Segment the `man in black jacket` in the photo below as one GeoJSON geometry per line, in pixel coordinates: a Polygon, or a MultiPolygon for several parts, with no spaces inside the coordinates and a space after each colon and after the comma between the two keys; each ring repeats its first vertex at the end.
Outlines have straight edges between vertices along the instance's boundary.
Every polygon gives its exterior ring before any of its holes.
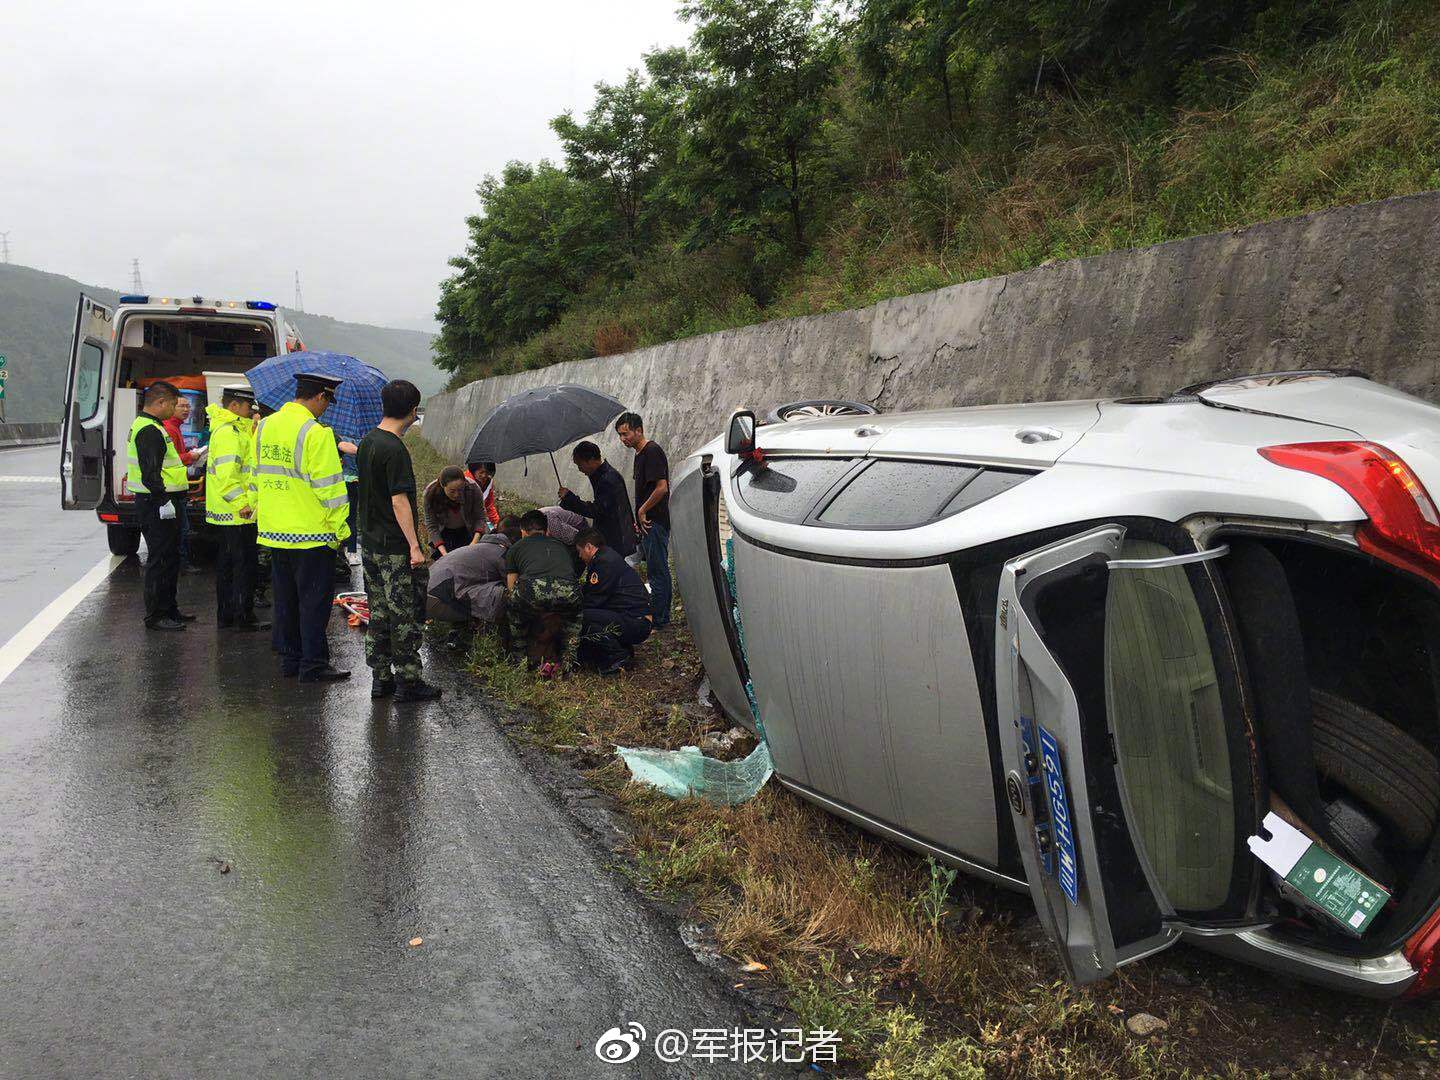
{"type": "Polygon", "coordinates": [[[596,668],[603,674],[612,674],[630,665],[634,656],[634,648],[651,634],[650,597],[638,573],[616,552],[607,546],[599,529],[583,530],[576,538],[576,550],[585,566],[582,578],[582,625],[577,653],[577,662],[596,668]]]}
{"type": "Polygon", "coordinates": [[[127,450],[127,481],[134,498],[137,515],[147,551],[144,579],[145,627],[156,630],[181,631],[196,617],[179,612],[176,597],[181,559],[179,517],[185,514],[188,489],[184,468],[162,423],[173,415],[179,394],[172,384],[159,380],[143,390],[141,411],[132,425],[127,450]]]}
{"type": "Polygon", "coordinates": [[[560,504],[563,508],[590,518],[604,537],[606,545],[623,559],[635,552],[637,544],[634,516],[625,483],[619,472],[603,460],[599,447],[594,442],[584,441],[577,444],[572,455],[576,467],[589,478],[592,488],[592,501],[586,502],[565,487],[559,488],[560,504]]]}

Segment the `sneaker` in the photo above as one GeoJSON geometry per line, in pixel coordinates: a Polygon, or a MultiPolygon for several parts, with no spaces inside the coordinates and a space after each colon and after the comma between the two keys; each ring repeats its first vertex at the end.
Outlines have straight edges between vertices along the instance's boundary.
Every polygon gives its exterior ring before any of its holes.
{"type": "Polygon", "coordinates": [[[146,629],[171,631],[183,631],[187,629],[186,623],[167,616],[163,616],[152,620],[145,621],[146,629]]]}
{"type": "Polygon", "coordinates": [[[301,673],[299,677],[301,682],[334,682],[350,678],[351,674],[350,670],[343,670],[328,666],[314,671],[301,673]]]}
{"type": "Polygon", "coordinates": [[[414,702],[435,700],[442,696],[442,689],[425,683],[422,679],[414,681],[398,681],[394,696],[396,702],[414,702]]]}
{"type": "Polygon", "coordinates": [[[396,689],[396,682],[393,678],[387,679],[377,677],[372,681],[371,699],[381,699],[389,696],[395,693],[396,689]]]}
{"type": "Polygon", "coordinates": [[[170,619],[184,623],[189,623],[197,621],[198,616],[193,614],[183,613],[176,610],[171,612],[167,615],[170,619]]]}

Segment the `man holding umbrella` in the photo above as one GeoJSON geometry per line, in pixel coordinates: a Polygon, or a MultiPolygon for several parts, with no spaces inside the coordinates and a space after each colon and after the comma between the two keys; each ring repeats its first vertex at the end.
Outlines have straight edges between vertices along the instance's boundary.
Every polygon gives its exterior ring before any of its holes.
{"type": "Polygon", "coordinates": [[[332,563],[339,544],[349,535],[348,499],[334,434],[317,420],[333,403],[342,379],[314,372],[295,374],[295,398],[261,422],[255,435],[258,543],[272,550],[273,606],[272,645],[281,658],[281,674],[307,681],[329,682],[348,678],[351,672],[331,666],[326,631],[332,608],[332,563]]]}

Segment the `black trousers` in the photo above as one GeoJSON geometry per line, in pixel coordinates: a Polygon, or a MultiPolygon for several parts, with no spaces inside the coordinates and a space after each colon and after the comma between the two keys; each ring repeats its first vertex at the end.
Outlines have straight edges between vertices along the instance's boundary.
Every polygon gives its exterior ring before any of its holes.
{"type": "Polygon", "coordinates": [[[180,567],[178,514],[185,511],[179,510],[175,519],[163,520],[159,517],[160,508],[173,502],[168,496],[158,498],[142,493],[136,493],[135,500],[141,530],[147,549],[144,579],[145,622],[149,624],[165,616],[173,616],[177,611],[176,591],[180,567]]]}
{"type": "Polygon", "coordinates": [[[583,622],[576,658],[579,663],[597,668],[603,671],[618,664],[627,664],[633,659],[635,646],[647,639],[653,629],[650,621],[600,608],[586,607],[583,611],[583,622]]]}
{"type": "Polygon", "coordinates": [[[447,553],[470,544],[473,538],[473,533],[463,527],[454,529],[448,528],[442,529],[440,535],[431,537],[430,551],[432,559],[439,558],[440,554],[438,548],[440,544],[445,545],[447,553]]]}
{"type": "Polygon", "coordinates": [[[333,603],[333,572],[334,552],[328,545],[310,548],[271,548],[273,601],[272,618],[272,647],[280,655],[282,674],[312,674],[328,666],[330,658],[326,633],[333,603]]]}
{"type": "Polygon", "coordinates": [[[221,540],[215,566],[217,610],[217,622],[221,627],[254,620],[254,603],[258,574],[258,561],[257,526],[253,524],[215,526],[221,540]]]}

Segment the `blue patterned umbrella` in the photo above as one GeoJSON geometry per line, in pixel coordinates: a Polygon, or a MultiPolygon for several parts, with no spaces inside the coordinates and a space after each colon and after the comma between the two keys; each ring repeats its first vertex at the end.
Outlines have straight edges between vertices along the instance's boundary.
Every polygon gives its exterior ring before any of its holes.
{"type": "Polygon", "coordinates": [[[325,374],[342,380],[335,401],[320,419],[337,432],[342,439],[356,443],[379,423],[383,415],[380,390],[389,380],[385,373],[349,355],[322,351],[303,351],[270,358],[245,373],[260,402],[271,409],[277,409],[295,397],[295,375],[306,372],[325,374]]]}

